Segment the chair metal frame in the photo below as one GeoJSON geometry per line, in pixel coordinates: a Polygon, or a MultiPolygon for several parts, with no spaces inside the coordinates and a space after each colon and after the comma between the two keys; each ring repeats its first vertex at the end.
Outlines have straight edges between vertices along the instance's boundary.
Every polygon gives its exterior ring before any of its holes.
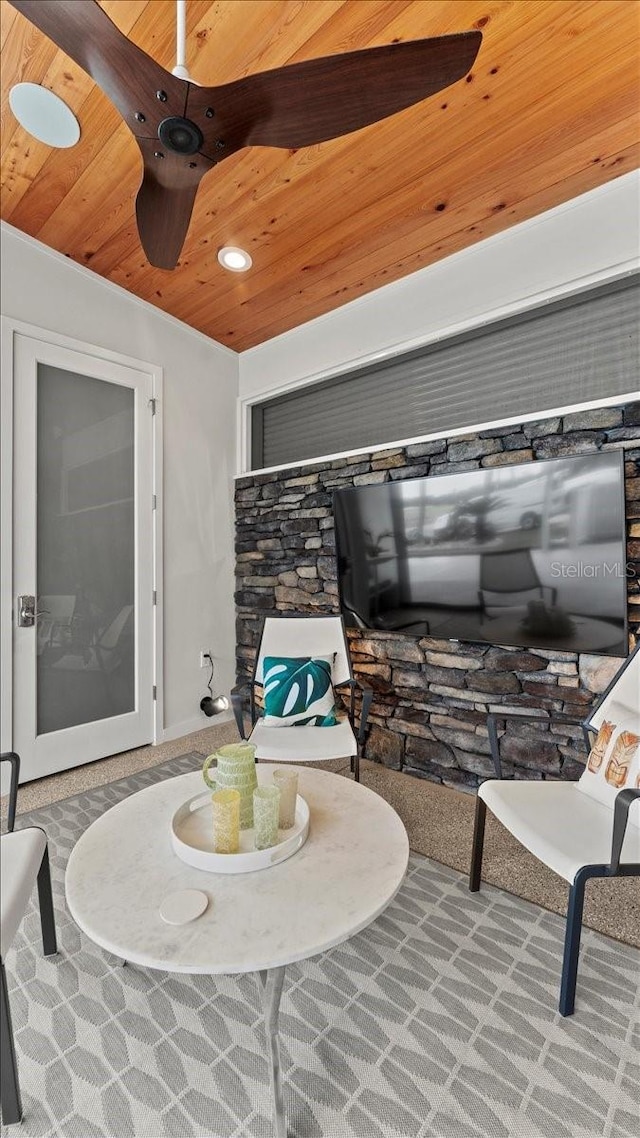
{"type": "MultiPolygon", "coordinates": [[[[4,960],[0,959],[0,1097],[3,1123],[7,1125],[20,1122],[22,1118],[22,1104],[19,1084],[18,1069],[4,960]]],[[[45,957],[58,953],[48,848],[46,844],[36,879],[39,903],[43,950],[45,957]]],[[[7,833],[14,832],[20,765],[19,755],[13,751],[0,754],[0,761],[9,761],[12,767],[7,820],[7,833]]]]}
{"type": "MultiPolygon", "coordinates": [[[[271,616],[271,619],[285,619],[292,618],[313,620],[323,618],[329,615],[340,621],[345,648],[345,655],[349,665],[350,679],[333,685],[335,691],[342,695],[341,689],[349,688],[347,715],[356,740],[357,748],[356,755],[351,757],[351,769],[355,777],[355,781],[360,781],[360,759],[363,753],[368,718],[373,696],[373,689],[368,683],[354,676],[353,671],[344,617],[338,614],[316,614],[292,612],[271,616]],[[356,702],[356,688],[362,693],[362,701],[360,723],[357,729],[355,724],[356,702]]],[[[256,688],[261,686],[256,679],[257,670],[264,630],[269,615],[263,618],[251,677],[235,686],[231,692],[231,700],[237,726],[242,740],[246,739],[244,716],[245,694],[249,693],[249,710],[252,730],[259,718],[256,703],[256,688]]]]}
{"type": "MultiPolygon", "coordinates": [[[[629,788],[620,789],[615,799],[613,814],[611,856],[609,864],[587,864],[580,868],[570,886],[566,922],[559,1007],[560,1014],[565,1017],[573,1014],[574,1010],[585,888],[587,881],[592,878],[607,878],[621,876],[640,876],[640,863],[619,861],[628,821],[629,810],[633,802],[640,799],[640,788],[629,788]]],[[[581,726],[588,754],[591,747],[591,720],[613,690],[632,661],[640,651],[640,643],[630,655],[584,719],[520,715],[515,712],[488,713],[487,724],[491,752],[497,779],[503,779],[498,736],[498,721],[514,720],[581,726]]],[[[476,801],[469,884],[469,891],[476,892],[480,887],[485,826],[487,806],[478,795],[476,801]]]]}

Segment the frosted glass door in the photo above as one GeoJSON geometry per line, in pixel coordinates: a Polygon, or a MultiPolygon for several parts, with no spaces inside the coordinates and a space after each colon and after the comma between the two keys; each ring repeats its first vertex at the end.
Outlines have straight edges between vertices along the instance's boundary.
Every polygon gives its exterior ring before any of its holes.
{"type": "Polygon", "coordinates": [[[20,754],[25,781],[152,742],[154,719],[153,450],[152,375],[25,336],[17,336],[14,357],[14,645],[13,746],[20,754]]]}
{"type": "Polygon", "coordinates": [[[135,705],[135,641],[134,392],[129,388],[38,363],[37,397],[37,735],[134,711],[135,705]]]}

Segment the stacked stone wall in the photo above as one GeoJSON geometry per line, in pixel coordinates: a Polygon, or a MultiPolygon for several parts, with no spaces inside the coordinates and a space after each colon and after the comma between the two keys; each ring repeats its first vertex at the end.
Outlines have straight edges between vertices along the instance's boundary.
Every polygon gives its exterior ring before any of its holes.
{"type": "MultiPolygon", "coordinates": [[[[621,448],[625,459],[628,615],[631,645],[640,635],[640,401],[493,429],[240,478],[236,483],[237,669],[239,681],[251,674],[262,618],[278,612],[339,612],[332,495],[337,488],[371,484],[621,448]]],[[[543,720],[551,713],[581,719],[620,665],[620,660],[592,655],[461,643],[375,631],[349,631],[354,671],[375,688],[365,756],[385,765],[421,777],[470,790],[493,772],[486,727],[487,711],[509,709],[540,716],[540,724],[510,724],[500,744],[506,773],[514,777],[575,778],[581,772],[585,754],[580,727],[553,726],[543,720]]]]}

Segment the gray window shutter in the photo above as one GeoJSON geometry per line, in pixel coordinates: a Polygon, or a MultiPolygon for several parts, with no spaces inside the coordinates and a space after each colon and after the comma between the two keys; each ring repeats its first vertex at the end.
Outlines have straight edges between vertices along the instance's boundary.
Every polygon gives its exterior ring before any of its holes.
{"type": "Polygon", "coordinates": [[[640,278],[635,275],[402,355],[257,403],[252,410],[252,469],[282,465],[437,433],[453,432],[475,424],[545,412],[555,408],[636,391],[639,371],[640,278]]]}

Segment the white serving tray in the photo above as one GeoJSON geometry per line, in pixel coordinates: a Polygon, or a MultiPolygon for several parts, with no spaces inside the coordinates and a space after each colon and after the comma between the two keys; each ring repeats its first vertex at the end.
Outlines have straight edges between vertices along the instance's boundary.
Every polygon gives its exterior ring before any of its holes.
{"type": "Polygon", "coordinates": [[[297,795],[294,827],[287,830],[279,830],[278,844],[264,850],[255,850],[254,845],[254,830],[250,829],[240,831],[239,851],[234,854],[221,854],[214,851],[211,791],[194,796],[183,803],[173,816],[171,826],[171,838],[174,851],[179,858],[193,867],[214,873],[235,874],[255,871],[280,863],[297,852],[305,842],[309,831],[310,812],[306,801],[301,795],[297,795]]]}

